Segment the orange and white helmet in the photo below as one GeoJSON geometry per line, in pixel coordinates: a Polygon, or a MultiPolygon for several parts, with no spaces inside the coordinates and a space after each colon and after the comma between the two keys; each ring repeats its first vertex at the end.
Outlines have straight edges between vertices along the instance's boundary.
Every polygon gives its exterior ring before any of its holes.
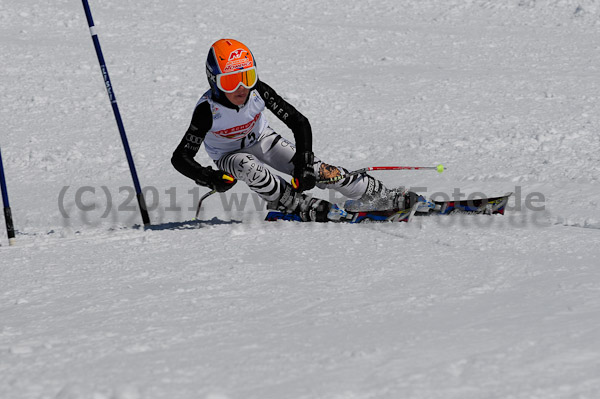
{"type": "Polygon", "coordinates": [[[249,48],[239,41],[232,39],[220,39],[212,45],[209,51],[206,63],[206,69],[207,77],[213,93],[219,96],[220,91],[230,93],[236,91],[240,85],[250,89],[255,85],[258,79],[255,60],[249,48]]]}

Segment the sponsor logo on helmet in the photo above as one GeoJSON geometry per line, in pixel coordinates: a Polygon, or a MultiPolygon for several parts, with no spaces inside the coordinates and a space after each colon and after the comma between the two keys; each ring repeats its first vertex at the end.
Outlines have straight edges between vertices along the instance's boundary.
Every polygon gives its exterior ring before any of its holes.
{"type": "Polygon", "coordinates": [[[228,61],[232,61],[238,59],[242,57],[244,53],[247,53],[247,51],[243,49],[238,49],[233,51],[232,51],[229,56],[228,61]]]}
{"type": "Polygon", "coordinates": [[[224,69],[223,73],[232,72],[234,71],[252,67],[252,61],[247,59],[242,59],[244,60],[238,60],[236,63],[235,61],[232,63],[228,63],[224,69]]]}
{"type": "Polygon", "coordinates": [[[252,67],[253,65],[253,61],[248,51],[240,48],[233,51],[229,54],[228,61],[223,69],[223,73],[232,72],[234,71],[252,67]]]}
{"type": "Polygon", "coordinates": [[[207,71],[207,76],[210,82],[216,84],[216,77],[215,75],[209,67],[207,65],[206,73],[207,71]]]}

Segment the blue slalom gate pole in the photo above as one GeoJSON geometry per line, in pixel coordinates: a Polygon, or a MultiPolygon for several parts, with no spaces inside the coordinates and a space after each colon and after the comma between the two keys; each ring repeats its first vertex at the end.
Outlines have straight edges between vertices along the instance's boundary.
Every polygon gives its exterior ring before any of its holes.
{"type": "Polygon", "coordinates": [[[87,0],[82,0],[83,5],[86,15],[91,35],[107,90],[108,95],[118,127],[131,173],[144,226],[149,226],[150,222],[149,215],[139,181],[131,152],[115,96],[101,48],[94,24],[90,8],[87,0]]]}
{"type": "Polygon", "coordinates": [[[4,210],[4,214],[7,232],[9,241],[9,245],[15,245],[15,232],[13,223],[11,210],[8,197],[8,193],[6,185],[5,177],[2,159],[1,150],[0,148],[0,183],[3,202],[4,210]]]}

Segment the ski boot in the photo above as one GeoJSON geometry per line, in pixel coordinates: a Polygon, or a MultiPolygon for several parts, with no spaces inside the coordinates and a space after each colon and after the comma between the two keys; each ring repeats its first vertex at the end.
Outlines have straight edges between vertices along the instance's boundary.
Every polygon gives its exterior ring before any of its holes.
{"type": "MultiPolygon", "coordinates": [[[[267,209],[279,211],[287,215],[296,217],[300,221],[327,222],[335,219],[329,219],[328,215],[332,206],[330,202],[313,197],[294,190],[291,185],[287,183],[279,199],[267,203],[267,209]]],[[[333,218],[337,217],[335,212],[331,214],[333,218]]]]}
{"type": "Polygon", "coordinates": [[[395,210],[399,211],[407,209],[411,209],[418,213],[427,213],[431,209],[435,208],[435,204],[426,198],[414,192],[409,191],[402,187],[391,189],[386,188],[379,180],[367,175],[368,185],[366,192],[359,199],[346,201],[344,205],[344,209],[349,212],[361,212],[384,211],[395,210]]]}

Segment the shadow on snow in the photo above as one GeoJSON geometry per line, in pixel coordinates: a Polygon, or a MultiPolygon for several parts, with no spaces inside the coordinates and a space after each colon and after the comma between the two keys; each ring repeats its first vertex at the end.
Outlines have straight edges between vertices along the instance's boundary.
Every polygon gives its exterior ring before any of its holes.
{"type": "Polygon", "coordinates": [[[186,230],[197,229],[209,226],[222,225],[226,225],[241,224],[243,221],[234,220],[230,220],[226,221],[215,217],[209,220],[193,220],[178,222],[170,222],[152,225],[145,227],[146,230],[154,230],[158,231],[169,230],[186,230]]]}

